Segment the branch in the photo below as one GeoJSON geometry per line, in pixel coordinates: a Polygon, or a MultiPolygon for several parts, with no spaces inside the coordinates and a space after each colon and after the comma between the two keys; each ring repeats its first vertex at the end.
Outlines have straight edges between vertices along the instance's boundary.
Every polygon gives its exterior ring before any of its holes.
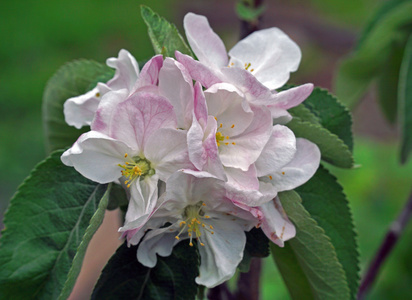
{"type": "Polygon", "coordinates": [[[235,300],[234,296],[231,293],[228,288],[226,284],[226,282],[223,283],[213,288],[209,289],[207,296],[209,300],[235,300]]]}
{"type": "MultiPolygon", "coordinates": [[[[241,20],[240,29],[240,39],[242,39],[246,37],[250,34],[259,29],[260,21],[261,23],[262,16],[260,15],[254,20],[248,20],[250,21],[245,20],[241,20]]],[[[256,9],[263,5],[263,0],[256,0],[244,1],[240,0],[241,4],[243,1],[244,5],[248,4],[250,5],[252,9],[256,9]]]]}
{"type": "Polygon", "coordinates": [[[366,274],[363,279],[358,292],[357,299],[360,300],[364,298],[369,290],[372,286],[379,272],[381,266],[394,247],[405,228],[408,222],[412,215],[412,193],[411,193],[408,200],[400,214],[397,219],[393,222],[380,247],[369,267],[366,274]]]}

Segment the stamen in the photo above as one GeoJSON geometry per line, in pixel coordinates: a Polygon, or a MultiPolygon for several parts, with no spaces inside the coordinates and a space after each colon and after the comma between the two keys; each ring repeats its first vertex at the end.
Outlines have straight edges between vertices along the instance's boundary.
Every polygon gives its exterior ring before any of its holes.
{"type": "Polygon", "coordinates": [[[236,127],[235,126],[234,123],[231,127],[232,128],[236,127]]]}
{"type": "Polygon", "coordinates": [[[100,93],[98,91],[95,95],[95,97],[98,97],[96,98],[100,97],[100,93]]]}
{"type": "Polygon", "coordinates": [[[285,172],[282,172],[282,175],[285,175],[285,172]]]}
{"type": "Polygon", "coordinates": [[[272,180],[274,178],[270,175],[269,174],[269,178],[272,180]]]}

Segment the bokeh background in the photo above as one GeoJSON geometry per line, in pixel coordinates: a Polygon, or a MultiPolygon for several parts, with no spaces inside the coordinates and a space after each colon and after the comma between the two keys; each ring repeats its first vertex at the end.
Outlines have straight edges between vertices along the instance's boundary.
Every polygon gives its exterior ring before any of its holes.
{"type": "MultiPolygon", "coordinates": [[[[207,16],[213,28],[224,40],[229,50],[239,38],[239,22],[235,13],[235,0],[154,0],[148,1],[126,0],[121,1],[105,0],[89,0],[29,1],[2,1],[0,5],[0,160],[0,229],[2,216],[13,193],[35,165],[45,157],[41,116],[42,94],[47,81],[65,62],[80,58],[93,59],[102,63],[109,57],[116,56],[121,47],[127,49],[139,60],[148,59],[153,53],[140,12],[139,4],[147,5],[181,29],[184,14],[190,11],[207,16]]],[[[354,111],[355,161],[360,167],[352,170],[342,170],[330,167],[343,186],[350,202],[357,228],[362,271],[366,268],[390,225],[400,211],[410,192],[412,180],[412,158],[404,167],[399,164],[399,130],[385,121],[375,101],[373,88],[354,111]]],[[[362,27],[383,0],[265,0],[266,11],[263,17],[262,27],[277,26],[294,39],[302,49],[303,56],[300,68],[292,77],[290,82],[298,84],[310,82],[333,91],[333,77],[339,60],[350,52],[362,27]]],[[[385,264],[368,299],[403,299],[412,298],[412,224],[408,228],[385,264]]],[[[262,299],[288,299],[287,292],[271,258],[265,260],[262,282],[262,299]]]]}

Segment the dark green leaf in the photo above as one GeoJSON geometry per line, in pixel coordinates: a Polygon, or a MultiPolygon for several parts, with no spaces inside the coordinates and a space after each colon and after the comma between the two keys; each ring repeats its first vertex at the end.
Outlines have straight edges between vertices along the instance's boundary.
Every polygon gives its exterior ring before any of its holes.
{"type": "Polygon", "coordinates": [[[93,61],[85,60],[79,60],[63,65],[48,82],[43,95],[43,124],[45,132],[46,141],[46,148],[48,152],[65,148],[72,145],[82,133],[89,129],[86,127],[80,130],[68,125],[65,121],[63,110],[63,104],[69,98],[83,94],[94,87],[97,83],[98,78],[104,80],[111,75],[114,71],[107,66],[93,61]]]}
{"type": "Polygon", "coordinates": [[[270,254],[269,249],[269,241],[268,239],[261,229],[254,228],[245,234],[247,239],[245,248],[243,258],[238,267],[241,272],[248,272],[250,267],[251,257],[266,257],[270,254]]]}
{"type": "Polygon", "coordinates": [[[157,265],[153,268],[147,268],[138,262],[136,256],[137,246],[127,247],[126,243],[122,245],[112,257],[104,269],[92,295],[92,299],[106,300],[109,299],[144,299],[159,300],[168,299],[185,300],[194,299],[197,293],[197,285],[194,280],[198,276],[199,260],[199,256],[196,247],[190,247],[188,243],[180,242],[174,248],[172,254],[168,257],[163,257],[157,256],[157,265]]]}
{"type": "MultiPolygon", "coordinates": [[[[81,250],[85,248],[92,229],[87,230],[90,220],[95,213],[106,187],[90,181],[81,176],[74,168],[67,167],[61,163],[60,158],[62,151],[57,151],[36,167],[32,173],[19,188],[12,200],[4,219],[5,229],[0,240],[0,299],[57,299],[64,285],[71,265],[80,244],[86,233],[81,250]]],[[[96,216],[91,227],[96,226],[98,217],[96,216]]]]}
{"type": "Polygon", "coordinates": [[[351,293],[351,298],[354,299],[356,295],[359,283],[359,256],[352,216],[346,197],[341,187],[334,176],[325,169],[321,165],[315,175],[305,184],[296,189],[302,199],[302,203],[305,208],[310,214],[312,218],[316,220],[319,226],[323,228],[326,234],[330,239],[336,251],[337,257],[344,269],[351,293]]]}
{"type": "Polygon", "coordinates": [[[336,166],[344,168],[352,168],[354,163],[352,154],[348,147],[337,135],[332,133],[325,128],[309,122],[300,120],[298,117],[294,117],[287,125],[294,133],[298,137],[305,138],[317,144],[321,152],[322,159],[336,166]]]}
{"type": "Polygon", "coordinates": [[[293,191],[279,193],[279,197],[284,208],[287,214],[296,227],[297,231],[296,237],[287,242],[288,246],[281,248],[273,244],[271,246],[272,254],[291,295],[293,299],[350,299],[350,294],[344,270],[339,262],[334,248],[324,231],[303,207],[299,195],[293,191]],[[298,282],[303,287],[297,287],[298,282]]]}
{"type": "Polygon", "coordinates": [[[335,97],[326,90],[316,87],[311,94],[303,103],[318,119],[321,125],[332,133],[338,136],[348,147],[351,152],[353,149],[352,124],[352,118],[350,113],[346,107],[335,97]]]}
{"type": "Polygon", "coordinates": [[[399,96],[398,100],[399,104],[399,113],[398,111],[400,122],[402,135],[401,154],[401,159],[402,163],[406,162],[410,153],[412,150],[412,34],[409,38],[405,51],[404,56],[401,67],[399,83],[399,96]]]}
{"type": "Polygon", "coordinates": [[[288,111],[293,117],[297,117],[303,121],[306,121],[316,125],[320,125],[320,120],[315,116],[317,115],[313,114],[303,103],[299,105],[288,110],[288,111]]]}
{"type": "Polygon", "coordinates": [[[168,21],[161,17],[156,13],[152,11],[149,7],[141,5],[141,14],[145,23],[148,27],[148,33],[152,43],[154,50],[156,54],[162,54],[169,57],[174,57],[175,51],[177,50],[184,54],[193,55],[190,49],[187,45],[183,38],[178,31],[174,24],[169,23],[168,21]]]}
{"type": "Polygon", "coordinates": [[[382,67],[381,73],[378,79],[377,85],[378,91],[378,98],[381,109],[387,119],[390,123],[394,123],[396,119],[397,109],[398,87],[400,69],[404,51],[405,44],[393,46],[389,57],[382,67]]]}
{"type": "Polygon", "coordinates": [[[398,4],[380,18],[372,28],[368,30],[368,34],[362,40],[361,44],[358,49],[344,60],[340,66],[336,77],[335,88],[338,98],[350,107],[354,106],[359,98],[363,95],[372,81],[379,74],[383,65],[389,57],[392,45],[394,40],[407,39],[408,26],[412,26],[412,2],[408,1],[398,4]]]}
{"type": "Polygon", "coordinates": [[[110,191],[109,200],[107,208],[109,210],[114,210],[121,206],[127,206],[128,204],[128,200],[125,189],[121,186],[117,184],[114,184],[111,189],[110,191]]]}
{"type": "Polygon", "coordinates": [[[110,183],[99,204],[97,209],[90,221],[90,225],[87,227],[72,263],[72,265],[67,276],[67,280],[59,297],[59,299],[63,300],[68,298],[76,282],[78,276],[81,270],[82,264],[88,245],[95,233],[102,223],[105,215],[106,208],[108,204],[109,194],[111,191],[111,185],[110,183]]]}

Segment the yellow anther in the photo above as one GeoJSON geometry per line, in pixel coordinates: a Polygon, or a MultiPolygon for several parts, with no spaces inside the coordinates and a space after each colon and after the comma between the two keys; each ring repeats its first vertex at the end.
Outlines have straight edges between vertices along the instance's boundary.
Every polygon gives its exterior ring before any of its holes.
{"type": "Polygon", "coordinates": [[[204,246],[204,244],[202,243],[199,244],[202,246],[204,246]]]}
{"type": "Polygon", "coordinates": [[[248,69],[251,65],[251,63],[246,64],[245,62],[245,69],[248,70],[248,69]]]}
{"type": "Polygon", "coordinates": [[[124,156],[126,159],[128,156],[128,154],[126,152],[124,156]]]}
{"type": "Polygon", "coordinates": [[[98,91],[95,95],[96,97],[100,97],[100,93],[98,91]]]}
{"type": "Polygon", "coordinates": [[[250,71],[251,72],[255,71],[254,70],[253,67],[250,71]]]}
{"type": "Polygon", "coordinates": [[[228,141],[227,143],[226,141],[225,145],[229,145],[228,141]]]}
{"type": "Polygon", "coordinates": [[[190,237],[193,235],[190,233],[187,235],[190,237]]]}
{"type": "Polygon", "coordinates": [[[282,175],[285,175],[285,172],[282,172],[282,175]]]}
{"type": "Polygon", "coordinates": [[[211,228],[209,229],[213,229],[213,226],[212,225],[208,226],[211,228]]]}
{"type": "Polygon", "coordinates": [[[202,203],[202,206],[206,206],[206,204],[204,203],[202,203]]]}
{"type": "Polygon", "coordinates": [[[232,142],[232,145],[236,145],[236,143],[234,142],[232,142]]]}
{"type": "Polygon", "coordinates": [[[209,219],[210,217],[211,216],[205,215],[204,218],[209,219]]]}
{"type": "Polygon", "coordinates": [[[214,118],[217,122],[217,117],[215,117],[214,118]]]}
{"type": "Polygon", "coordinates": [[[213,230],[212,232],[211,230],[211,234],[214,234],[213,230]]]}
{"type": "Polygon", "coordinates": [[[232,124],[231,128],[234,128],[235,126],[236,125],[232,124]]]}
{"type": "Polygon", "coordinates": [[[233,62],[229,65],[233,66],[235,64],[233,62]]]}
{"type": "Polygon", "coordinates": [[[223,126],[222,122],[221,124],[220,122],[219,128],[222,128],[223,126]]]}
{"type": "Polygon", "coordinates": [[[179,236],[175,236],[175,239],[180,240],[179,236]]]}
{"type": "Polygon", "coordinates": [[[205,224],[202,224],[203,229],[205,226],[205,224]]]}
{"type": "Polygon", "coordinates": [[[193,245],[192,241],[191,243],[190,241],[189,246],[191,246],[192,248],[193,245]]]}
{"type": "Polygon", "coordinates": [[[229,139],[229,136],[226,136],[226,139],[229,139]]]}
{"type": "Polygon", "coordinates": [[[269,178],[272,180],[274,178],[270,175],[269,174],[269,178]]]}

